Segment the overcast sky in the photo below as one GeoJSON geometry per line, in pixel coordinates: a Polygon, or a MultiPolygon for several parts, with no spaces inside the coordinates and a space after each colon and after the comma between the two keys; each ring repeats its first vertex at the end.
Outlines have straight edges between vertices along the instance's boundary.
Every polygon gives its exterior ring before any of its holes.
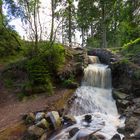
{"type": "MultiPolygon", "coordinates": [[[[42,25],[44,30],[45,34],[47,34],[48,37],[50,33],[51,23],[51,0],[41,0],[40,16],[41,22],[42,25]]],[[[21,37],[25,36],[23,37],[27,38],[26,35],[26,33],[24,29],[23,28],[22,23],[20,19],[16,19],[14,20],[9,24],[16,26],[15,27],[15,28],[19,33],[21,36],[21,37]]],[[[73,42],[81,43],[80,34],[77,30],[76,32],[76,40],[73,42]]],[[[61,37],[59,36],[57,36],[58,40],[61,40],[61,37]]],[[[58,32],[61,34],[61,31],[58,32]]],[[[76,3],[75,5],[77,5],[76,3]]]]}

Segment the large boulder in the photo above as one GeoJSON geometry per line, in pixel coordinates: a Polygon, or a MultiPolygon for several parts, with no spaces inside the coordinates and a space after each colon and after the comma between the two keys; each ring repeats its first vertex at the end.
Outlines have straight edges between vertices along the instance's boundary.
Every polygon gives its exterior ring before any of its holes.
{"type": "Polygon", "coordinates": [[[54,129],[60,128],[61,124],[61,119],[58,112],[56,111],[50,111],[52,112],[48,112],[45,117],[46,117],[47,120],[50,121],[50,122],[52,125],[54,129]]]}

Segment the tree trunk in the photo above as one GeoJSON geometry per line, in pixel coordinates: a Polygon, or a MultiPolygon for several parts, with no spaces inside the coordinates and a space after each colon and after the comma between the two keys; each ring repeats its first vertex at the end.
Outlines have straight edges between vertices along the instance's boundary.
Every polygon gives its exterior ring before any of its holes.
{"type": "Polygon", "coordinates": [[[54,0],[51,0],[51,7],[52,17],[51,28],[50,41],[50,46],[51,48],[53,44],[53,40],[54,26],[54,0]]]}
{"type": "Polygon", "coordinates": [[[37,53],[38,49],[38,34],[37,21],[37,1],[35,0],[34,9],[34,21],[35,35],[35,50],[37,53]]]}
{"type": "Polygon", "coordinates": [[[82,47],[84,47],[84,29],[82,27],[82,47]]]}
{"type": "Polygon", "coordinates": [[[103,1],[101,5],[102,13],[102,48],[106,48],[107,46],[106,32],[106,24],[105,15],[106,17],[105,12],[105,4],[103,1]]]}
{"type": "Polygon", "coordinates": [[[91,24],[91,37],[93,37],[93,24],[91,24]]]}
{"type": "Polygon", "coordinates": [[[0,0],[0,26],[3,26],[4,22],[3,24],[3,16],[2,5],[2,1],[0,0]]]}
{"type": "Polygon", "coordinates": [[[71,6],[71,2],[69,2],[69,8],[68,6],[69,14],[69,46],[72,47],[72,31],[71,33],[72,27],[72,19],[71,6]]]}

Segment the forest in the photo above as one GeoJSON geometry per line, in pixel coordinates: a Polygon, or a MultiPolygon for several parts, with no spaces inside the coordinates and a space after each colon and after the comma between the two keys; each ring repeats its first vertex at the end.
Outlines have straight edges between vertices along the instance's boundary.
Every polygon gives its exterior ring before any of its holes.
{"type": "Polygon", "coordinates": [[[45,0],[0,0],[0,140],[85,140],[126,140],[130,139],[135,140],[140,139],[140,127],[139,123],[140,111],[140,0],[45,0]]]}

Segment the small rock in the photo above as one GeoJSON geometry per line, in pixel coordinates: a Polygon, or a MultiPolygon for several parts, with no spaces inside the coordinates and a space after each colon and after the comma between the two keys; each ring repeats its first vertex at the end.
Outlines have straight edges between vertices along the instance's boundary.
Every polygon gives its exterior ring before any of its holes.
{"type": "Polygon", "coordinates": [[[119,134],[115,134],[111,139],[112,140],[121,140],[121,138],[119,134]]]}
{"type": "Polygon", "coordinates": [[[125,127],[119,127],[117,130],[118,133],[123,134],[125,133],[125,127]]]}
{"type": "Polygon", "coordinates": [[[47,140],[47,135],[48,134],[44,133],[39,140],[47,140]]]}
{"type": "Polygon", "coordinates": [[[54,129],[56,129],[60,127],[61,125],[61,119],[58,112],[56,111],[50,111],[52,112],[48,112],[46,116],[45,116],[48,122],[50,122],[53,126],[54,129]]]}
{"type": "Polygon", "coordinates": [[[36,126],[40,127],[44,129],[48,129],[49,127],[49,123],[45,120],[47,119],[43,119],[37,123],[36,126]]]}
{"type": "Polygon", "coordinates": [[[30,124],[34,123],[35,119],[35,117],[34,113],[29,113],[25,118],[25,122],[26,124],[30,124]]]}
{"type": "Polygon", "coordinates": [[[90,115],[85,115],[84,118],[85,116],[84,120],[88,123],[91,123],[92,119],[92,116],[90,115]]]}
{"type": "Polygon", "coordinates": [[[45,113],[43,112],[38,112],[35,117],[36,121],[39,121],[45,117],[45,113]]]}
{"type": "Polygon", "coordinates": [[[79,130],[79,128],[75,127],[76,128],[72,128],[69,132],[69,134],[70,138],[74,136],[79,130]]]}
{"type": "Polygon", "coordinates": [[[117,60],[117,59],[113,57],[114,58],[110,58],[110,62],[113,63],[111,62],[116,62],[117,60]]]}
{"type": "Polygon", "coordinates": [[[71,125],[76,124],[76,120],[74,116],[70,115],[65,115],[63,118],[64,123],[68,123],[66,124],[71,125]]]}
{"type": "Polygon", "coordinates": [[[44,129],[43,131],[43,129],[36,126],[37,125],[33,125],[28,128],[28,132],[30,135],[34,135],[38,137],[42,136],[45,131],[44,129]]]}

